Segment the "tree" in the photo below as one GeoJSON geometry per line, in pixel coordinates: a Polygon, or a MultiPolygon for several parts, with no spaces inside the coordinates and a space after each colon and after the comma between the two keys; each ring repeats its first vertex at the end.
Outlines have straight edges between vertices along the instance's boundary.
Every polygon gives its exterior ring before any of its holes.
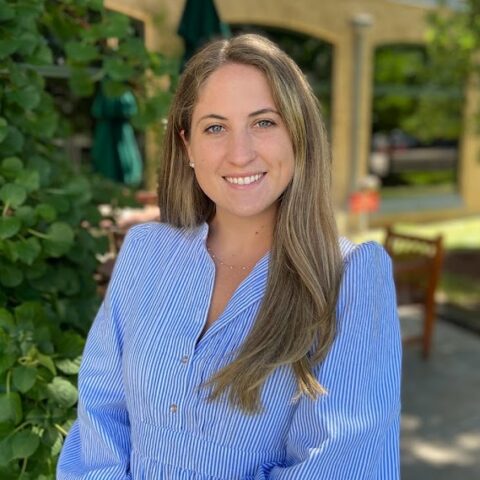
{"type": "Polygon", "coordinates": [[[426,81],[426,87],[420,99],[416,112],[407,123],[407,129],[417,131],[421,139],[428,140],[438,138],[455,139],[459,137],[462,129],[462,115],[464,99],[464,91],[470,76],[479,73],[478,51],[480,46],[480,0],[466,0],[453,9],[447,8],[446,0],[441,0],[437,9],[428,14],[427,47],[428,60],[422,74],[426,81]]]}

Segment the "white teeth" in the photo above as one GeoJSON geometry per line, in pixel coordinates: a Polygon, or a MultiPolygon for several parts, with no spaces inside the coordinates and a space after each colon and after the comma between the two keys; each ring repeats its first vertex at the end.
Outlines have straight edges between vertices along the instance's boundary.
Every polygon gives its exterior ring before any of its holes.
{"type": "Polygon", "coordinates": [[[241,185],[247,185],[257,181],[265,174],[261,173],[260,173],[258,174],[247,177],[225,177],[226,180],[230,183],[241,185]]]}

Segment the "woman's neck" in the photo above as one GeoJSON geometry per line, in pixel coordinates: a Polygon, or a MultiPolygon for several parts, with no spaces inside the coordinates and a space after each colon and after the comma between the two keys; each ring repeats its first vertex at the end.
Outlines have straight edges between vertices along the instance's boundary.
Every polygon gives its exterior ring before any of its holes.
{"type": "Polygon", "coordinates": [[[213,251],[219,257],[224,261],[233,264],[237,263],[241,264],[256,263],[272,246],[276,215],[276,211],[270,212],[266,212],[255,217],[243,217],[233,216],[220,211],[216,213],[210,222],[208,239],[207,241],[208,245],[213,251]]]}

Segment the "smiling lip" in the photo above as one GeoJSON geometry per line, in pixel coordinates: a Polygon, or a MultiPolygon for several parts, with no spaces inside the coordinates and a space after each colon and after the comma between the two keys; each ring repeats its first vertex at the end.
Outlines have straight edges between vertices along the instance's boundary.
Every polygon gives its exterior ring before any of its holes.
{"type": "Polygon", "coordinates": [[[242,187],[249,186],[257,183],[265,176],[266,172],[257,172],[259,173],[234,176],[226,176],[222,177],[226,180],[226,182],[233,186],[237,186],[242,187]]]}

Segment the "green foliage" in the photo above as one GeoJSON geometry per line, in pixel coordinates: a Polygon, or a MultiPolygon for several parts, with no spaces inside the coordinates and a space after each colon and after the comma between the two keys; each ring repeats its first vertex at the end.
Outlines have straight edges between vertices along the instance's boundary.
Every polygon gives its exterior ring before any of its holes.
{"type": "Polygon", "coordinates": [[[129,19],[122,15],[104,10],[101,0],[0,0],[0,479],[54,479],[56,462],[64,437],[76,415],[77,377],[86,334],[99,304],[93,275],[97,267],[97,256],[108,248],[106,238],[100,234],[99,223],[102,218],[97,207],[99,203],[124,204],[128,196],[118,186],[87,173],[75,170],[58,146],[58,141],[69,129],[65,119],[57,109],[38,67],[51,67],[61,57],[68,70],[71,95],[91,96],[99,79],[107,80],[107,90],[116,93],[129,89],[135,93],[140,106],[140,114],[135,120],[137,126],[144,127],[164,116],[169,100],[169,92],[146,92],[147,75],[172,75],[173,63],[147,51],[140,40],[132,37],[133,31],[129,19]],[[118,49],[109,48],[106,40],[111,37],[118,38],[118,49]]]}
{"type": "Polygon", "coordinates": [[[405,45],[390,45],[377,48],[375,55],[373,111],[373,131],[383,131],[387,132],[401,126],[402,121],[414,112],[418,102],[419,93],[424,83],[422,76],[426,55],[423,47],[405,45]]]}
{"type": "MultiPolygon", "coordinates": [[[[471,75],[480,73],[480,67],[478,53],[480,46],[480,0],[465,0],[460,7],[455,10],[440,8],[431,12],[428,16],[427,47],[428,60],[421,73],[425,81],[425,87],[418,101],[414,114],[405,121],[404,128],[411,132],[418,132],[417,136],[427,141],[436,138],[454,139],[459,137],[463,127],[462,120],[464,101],[464,90],[471,75]]],[[[444,7],[446,1],[439,1],[439,6],[444,7]]]]}
{"type": "Polygon", "coordinates": [[[390,46],[378,49],[376,57],[375,70],[376,93],[374,101],[374,131],[389,130],[394,127],[399,127],[422,140],[428,141],[440,138],[447,139],[457,139],[463,127],[464,90],[471,74],[480,73],[480,66],[478,52],[480,45],[480,0],[467,0],[454,10],[445,7],[446,1],[438,0],[439,8],[431,11],[427,17],[427,41],[425,48],[418,46],[390,46]],[[390,87],[388,91],[381,87],[390,87]]]}
{"type": "Polygon", "coordinates": [[[377,49],[375,57],[373,115],[373,130],[386,132],[399,128],[424,141],[428,141],[441,138],[446,139],[455,139],[459,137],[464,84],[459,76],[443,72],[437,74],[438,60],[429,48],[417,45],[388,45],[377,49]]]}

